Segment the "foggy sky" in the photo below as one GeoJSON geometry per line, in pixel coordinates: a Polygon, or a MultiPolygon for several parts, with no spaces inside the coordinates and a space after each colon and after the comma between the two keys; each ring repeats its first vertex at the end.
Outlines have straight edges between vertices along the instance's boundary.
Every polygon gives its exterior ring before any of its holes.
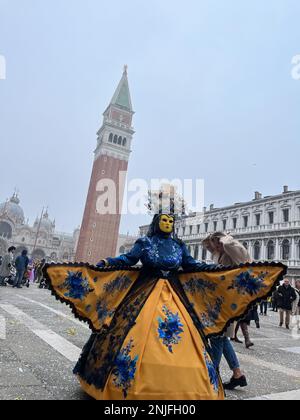
{"type": "MultiPolygon", "coordinates": [[[[7,80],[0,80],[0,202],[11,196],[15,187],[19,189],[22,207],[31,224],[44,206],[49,206],[50,217],[55,218],[58,231],[72,232],[81,222],[92,167],[97,131],[102,123],[102,114],[107,106],[122,75],[123,65],[128,63],[128,75],[135,114],[134,121],[135,133],[127,178],[205,178],[205,203],[221,206],[252,199],[255,190],[267,195],[280,193],[284,184],[299,190],[300,81],[292,79],[292,57],[300,53],[300,4],[298,0],[186,0],[153,0],[149,2],[138,0],[0,0],[0,54],[5,56],[7,64],[7,80]]],[[[144,217],[123,217],[121,231],[135,233],[140,223],[149,221],[144,217]]]]}

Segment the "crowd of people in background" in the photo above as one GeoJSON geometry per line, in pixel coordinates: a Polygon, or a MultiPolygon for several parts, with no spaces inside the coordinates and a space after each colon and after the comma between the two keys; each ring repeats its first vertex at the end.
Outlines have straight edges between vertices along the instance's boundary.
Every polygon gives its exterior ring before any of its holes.
{"type": "Polygon", "coordinates": [[[7,254],[6,254],[0,258],[0,287],[13,286],[11,287],[20,289],[23,287],[30,287],[30,284],[37,283],[39,284],[41,288],[45,286],[45,280],[43,277],[43,268],[46,262],[45,260],[30,260],[28,256],[28,251],[24,249],[20,255],[16,256],[16,247],[13,246],[8,249],[7,254]]]}

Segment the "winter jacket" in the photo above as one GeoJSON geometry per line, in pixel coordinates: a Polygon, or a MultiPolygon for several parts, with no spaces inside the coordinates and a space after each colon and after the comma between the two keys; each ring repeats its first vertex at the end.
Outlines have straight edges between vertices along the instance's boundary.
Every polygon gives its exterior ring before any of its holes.
{"type": "Polygon", "coordinates": [[[0,267],[0,277],[9,277],[10,275],[10,270],[13,264],[14,257],[12,253],[7,253],[3,258],[2,263],[0,267]]]}
{"type": "Polygon", "coordinates": [[[283,285],[278,288],[278,308],[289,311],[292,311],[292,306],[293,302],[297,299],[297,297],[295,289],[291,286],[287,287],[283,285]]]}
{"type": "Polygon", "coordinates": [[[26,256],[25,256],[22,255],[17,257],[15,262],[15,266],[18,272],[21,272],[26,270],[28,266],[29,262],[29,258],[26,256]]]}

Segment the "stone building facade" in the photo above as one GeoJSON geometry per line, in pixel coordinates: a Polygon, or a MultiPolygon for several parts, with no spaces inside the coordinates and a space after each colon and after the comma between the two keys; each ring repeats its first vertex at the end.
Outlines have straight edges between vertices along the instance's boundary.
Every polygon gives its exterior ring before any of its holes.
{"type": "Polygon", "coordinates": [[[128,235],[122,234],[120,234],[118,238],[116,253],[115,253],[117,256],[125,253],[129,251],[132,247],[132,246],[138,238],[138,236],[134,236],[127,234],[128,235]]]}
{"type": "MultiPolygon", "coordinates": [[[[228,232],[242,243],[249,251],[251,258],[255,261],[277,261],[282,262],[288,266],[288,276],[293,283],[296,279],[300,279],[300,191],[290,191],[286,185],[281,194],[263,197],[261,193],[256,192],[253,200],[243,203],[238,203],[217,209],[212,205],[204,210],[202,214],[191,214],[176,221],[176,234],[185,241],[193,257],[211,263],[211,255],[202,247],[202,242],[208,235],[218,231],[228,232]]],[[[139,235],[144,236],[148,230],[148,226],[141,226],[139,235]]],[[[126,244],[128,250],[131,244],[126,244]]]]}
{"type": "Polygon", "coordinates": [[[11,199],[0,204],[0,255],[4,255],[10,246],[15,246],[19,255],[23,249],[27,249],[30,257],[35,260],[40,260],[44,258],[48,261],[73,261],[75,254],[75,246],[78,235],[78,229],[72,234],[57,232],[55,229],[55,221],[49,219],[48,211],[43,212],[40,218],[37,218],[32,226],[26,221],[23,209],[20,205],[20,200],[16,193],[11,198],[11,199]]]}

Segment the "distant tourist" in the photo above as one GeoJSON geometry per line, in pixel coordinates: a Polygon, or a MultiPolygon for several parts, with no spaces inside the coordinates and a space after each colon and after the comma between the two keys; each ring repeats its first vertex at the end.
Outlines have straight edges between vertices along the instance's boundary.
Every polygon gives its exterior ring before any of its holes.
{"type": "Polygon", "coordinates": [[[268,306],[268,300],[264,300],[266,301],[262,301],[260,304],[260,315],[262,315],[267,316],[268,306]]]}
{"type": "Polygon", "coordinates": [[[25,282],[25,286],[28,288],[30,287],[30,283],[34,283],[35,272],[34,268],[34,264],[32,260],[29,263],[28,268],[25,272],[24,277],[25,282]]]}
{"type": "Polygon", "coordinates": [[[8,279],[11,275],[11,270],[13,266],[14,256],[16,250],[17,249],[13,246],[8,249],[8,253],[3,257],[1,266],[0,267],[0,286],[6,286],[6,281],[4,280],[8,279]]]}
{"type": "Polygon", "coordinates": [[[295,301],[293,302],[293,306],[292,310],[293,314],[296,318],[296,322],[298,330],[299,332],[300,330],[300,280],[297,280],[296,282],[295,289],[297,297],[295,301]]]}
{"type": "Polygon", "coordinates": [[[22,288],[22,284],[23,278],[29,264],[29,260],[28,255],[27,257],[28,252],[27,250],[23,250],[21,255],[16,258],[15,262],[15,266],[17,271],[16,275],[16,279],[13,287],[18,288],[22,288]]]}
{"type": "Polygon", "coordinates": [[[280,325],[278,326],[282,327],[285,320],[285,325],[287,329],[290,329],[290,319],[292,311],[292,307],[293,303],[297,298],[296,292],[294,288],[291,286],[290,281],[289,279],[285,279],[283,285],[278,288],[278,305],[280,316],[280,325]]]}
{"type": "Polygon", "coordinates": [[[46,263],[46,260],[44,259],[42,259],[40,263],[37,266],[35,272],[36,272],[35,277],[37,283],[40,284],[42,282],[43,278],[43,269],[46,263]]]}
{"type": "Polygon", "coordinates": [[[240,326],[245,339],[245,344],[246,348],[250,348],[250,347],[254,346],[254,344],[250,339],[250,337],[248,327],[251,323],[251,321],[255,321],[256,327],[258,329],[260,329],[260,321],[258,313],[258,306],[257,304],[252,307],[252,308],[245,317],[244,319],[239,322],[238,323],[235,330],[235,336],[233,340],[231,341],[234,341],[238,343],[242,343],[237,336],[240,326]]]}

